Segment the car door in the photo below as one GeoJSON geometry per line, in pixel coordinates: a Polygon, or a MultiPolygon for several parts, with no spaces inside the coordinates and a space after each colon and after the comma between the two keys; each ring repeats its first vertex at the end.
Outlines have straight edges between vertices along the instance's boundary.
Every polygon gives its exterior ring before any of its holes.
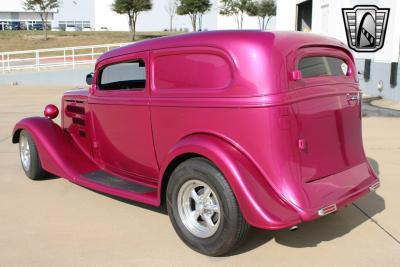
{"type": "Polygon", "coordinates": [[[292,107],[296,116],[298,132],[298,140],[301,140],[303,148],[299,150],[301,164],[300,169],[303,181],[310,182],[344,171],[363,163],[365,159],[362,141],[361,126],[361,107],[360,92],[356,80],[354,63],[349,54],[339,48],[328,47],[312,47],[299,50],[296,57],[297,66],[293,66],[301,72],[301,79],[292,82],[292,87],[303,95],[303,99],[293,103],[292,107]]]}
{"type": "Polygon", "coordinates": [[[106,169],[125,176],[131,176],[135,178],[156,179],[158,167],[154,151],[150,116],[149,99],[149,61],[148,51],[106,59],[98,63],[91,94],[89,98],[89,105],[92,117],[94,137],[93,142],[94,155],[98,162],[106,169]]]}

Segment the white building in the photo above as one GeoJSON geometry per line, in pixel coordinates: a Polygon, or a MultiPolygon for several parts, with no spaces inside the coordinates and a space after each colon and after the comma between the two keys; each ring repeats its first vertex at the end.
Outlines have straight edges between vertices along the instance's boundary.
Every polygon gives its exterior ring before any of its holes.
{"type": "MultiPolygon", "coordinates": [[[[39,13],[34,12],[25,10],[23,6],[22,1],[21,2],[17,0],[15,1],[4,0],[0,0],[0,30],[4,30],[7,25],[11,22],[16,21],[21,21],[29,27],[37,23],[40,23],[41,19],[39,13]]],[[[49,21],[53,20],[53,15],[56,11],[49,13],[49,21]]]]}
{"type": "Polygon", "coordinates": [[[375,5],[381,8],[390,8],[389,18],[387,26],[386,36],[383,48],[374,53],[361,53],[353,52],[357,62],[357,69],[365,74],[360,76],[360,83],[362,90],[371,95],[380,95],[391,99],[400,100],[400,72],[398,64],[399,60],[400,40],[400,1],[396,0],[277,0],[277,6],[276,29],[293,31],[296,30],[309,30],[314,33],[331,36],[336,38],[347,44],[346,33],[342,15],[342,8],[352,8],[357,5],[375,5]]]}

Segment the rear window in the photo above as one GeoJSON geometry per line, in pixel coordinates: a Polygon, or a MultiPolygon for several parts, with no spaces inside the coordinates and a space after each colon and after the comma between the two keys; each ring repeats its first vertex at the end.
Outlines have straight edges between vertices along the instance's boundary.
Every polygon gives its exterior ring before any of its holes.
{"type": "Polygon", "coordinates": [[[303,58],[299,61],[298,68],[301,73],[303,78],[325,76],[347,76],[348,66],[345,61],[339,58],[334,57],[322,56],[313,56],[311,57],[307,57],[303,58]]]}
{"type": "Polygon", "coordinates": [[[139,60],[137,61],[120,63],[107,66],[101,71],[101,76],[99,86],[100,90],[143,90],[146,85],[146,75],[145,64],[143,60],[139,60]]]}
{"type": "Polygon", "coordinates": [[[179,54],[161,56],[157,58],[154,63],[154,84],[157,89],[221,89],[227,87],[232,79],[229,63],[223,58],[217,55],[211,54],[200,54],[202,53],[188,54],[179,54]]]}

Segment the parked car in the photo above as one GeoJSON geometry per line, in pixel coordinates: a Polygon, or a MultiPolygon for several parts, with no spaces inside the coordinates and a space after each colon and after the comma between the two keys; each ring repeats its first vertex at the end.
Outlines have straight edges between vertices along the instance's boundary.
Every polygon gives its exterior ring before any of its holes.
{"type": "Polygon", "coordinates": [[[65,31],[69,32],[73,32],[77,31],[77,29],[75,25],[67,25],[65,29],[65,31]]]}
{"type": "Polygon", "coordinates": [[[18,21],[11,21],[13,22],[8,22],[8,24],[6,24],[5,29],[8,30],[26,30],[26,26],[25,23],[18,21]]]}
{"type": "Polygon", "coordinates": [[[156,206],[166,204],[172,224],[180,238],[189,246],[200,253],[214,256],[226,254],[244,239],[250,226],[266,229],[294,229],[302,222],[314,220],[334,212],[378,188],[380,183],[364,154],[361,131],[361,102],[356,67],[351,53],[345,45],[337,40],[312,34],[247,31],[215,31],[160,38],[136,43],[106,53],[97,60],[94,74],[86,76],[91,88],[66,92],[62,99],[61,126],[52,121],[58,114],[58,108],[52,104],[45,108],[44,117],[25,118],[15,125],[12,141],[19,144],[22,166],[27,176],[35,181],[51,173],[91,189],[156,206]]]}
{"type": "Polygon", "coordinates": [[[108,27],[101,27],[100,26],[99,31],[109,31],[108,27]]]}
{"type": "Polygon", "coordinates": [[[82,31],[87,32],[92,31],[92,28],[90,27],[84,27],[83,26],[82,31]]]}
{"type": "Polygon", "coordinates": [[[44,25],[40,23],[34,23],[36,24],[32,24],[29,29],[32,30],[36,30],[40,31],[38,30],[42,31],[44,29],[44,25]]]}

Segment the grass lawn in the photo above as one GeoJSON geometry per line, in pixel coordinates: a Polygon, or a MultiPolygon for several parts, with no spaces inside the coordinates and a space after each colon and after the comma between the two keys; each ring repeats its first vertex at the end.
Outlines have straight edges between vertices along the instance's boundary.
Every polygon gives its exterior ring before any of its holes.
{"type": "MultiPolygon", "coordinates": [[[[113,32],[109,31],[105,32],[63,32],[65,31],[55,32],[49,31],[48,34],[49,38],[46,42],[44,39],[44,33],[41,31],[0,31],[0,52],[18,51],[25,50],[31,50],[47,48],[69,47],[100,44],[124,43],[130,41],[128,32],[113,32]]],[[[140,32],[136,34],[138,40],[168,35],[175,33],[163,32],[140,32]]]]}

